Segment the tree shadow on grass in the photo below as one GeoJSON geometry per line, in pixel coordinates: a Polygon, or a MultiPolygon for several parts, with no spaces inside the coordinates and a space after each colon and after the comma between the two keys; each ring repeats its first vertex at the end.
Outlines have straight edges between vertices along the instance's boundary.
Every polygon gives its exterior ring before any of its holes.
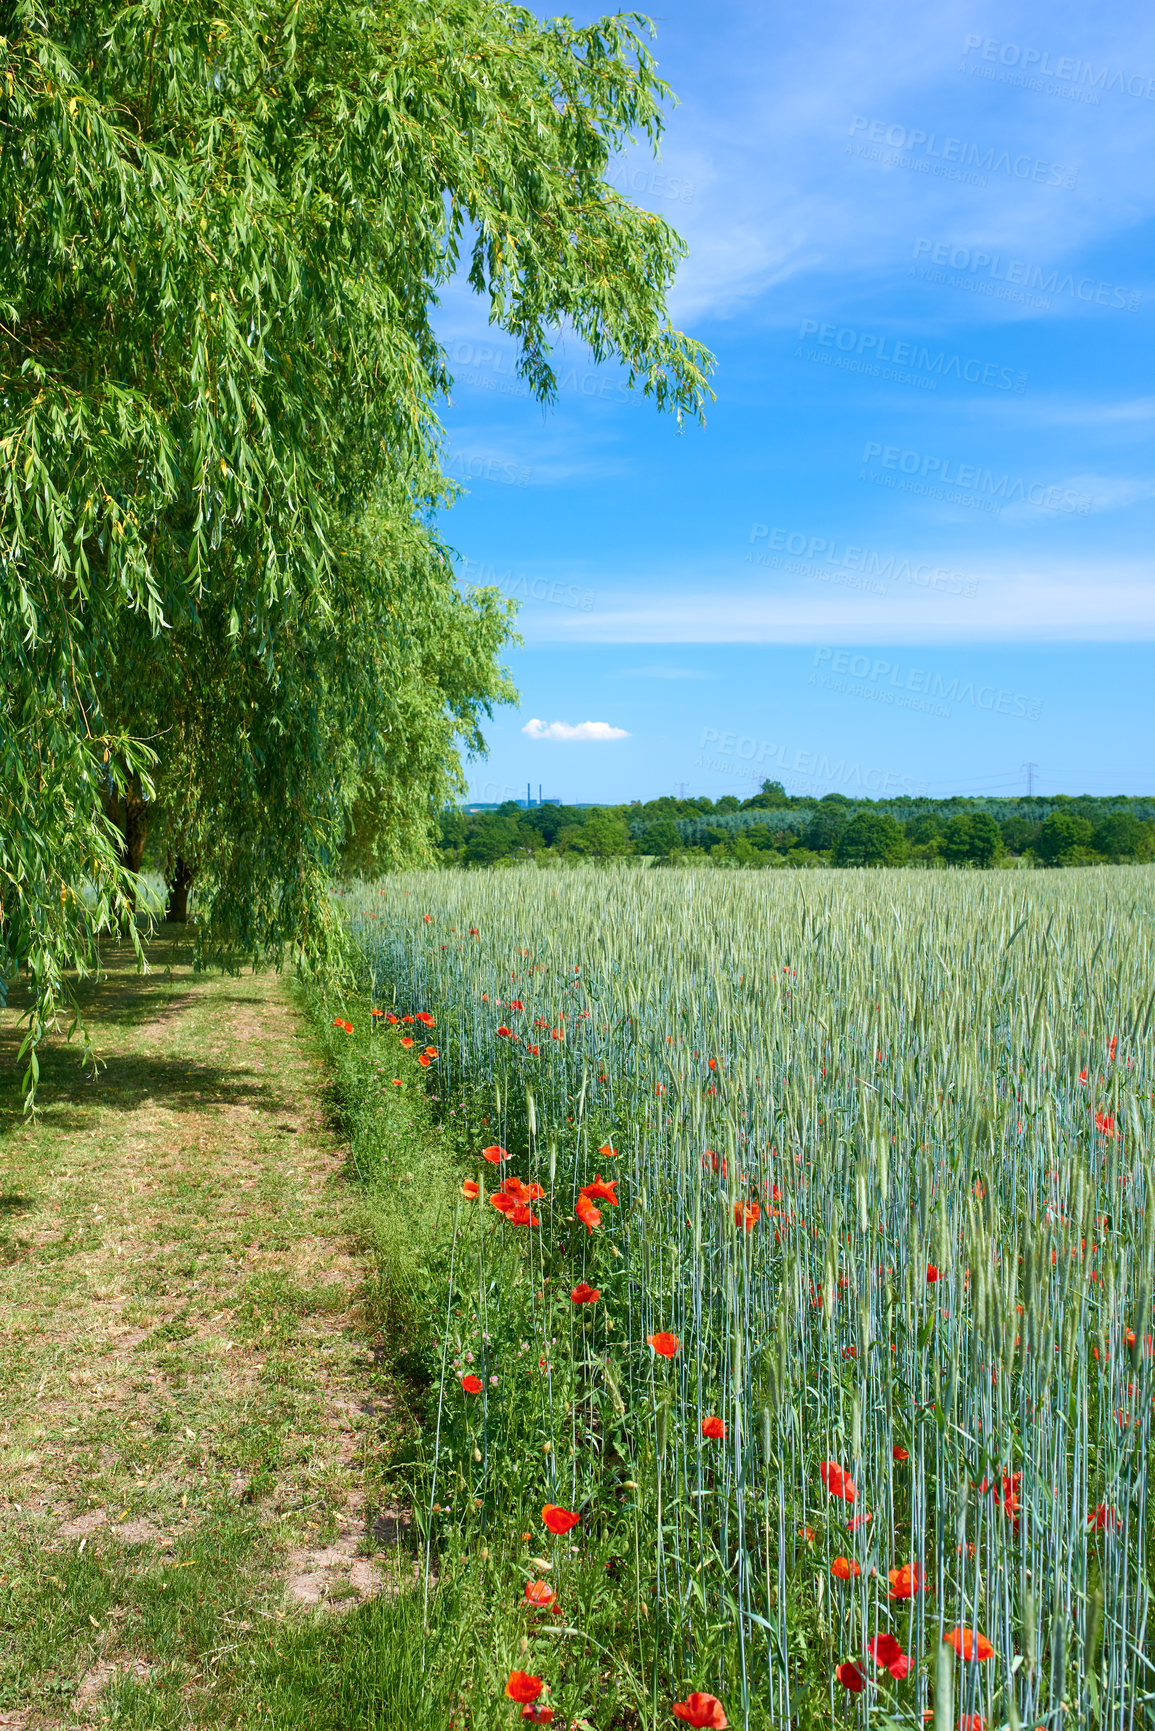
{"type": "MultiPolygon", "coordinates": [[[[275,1079],[248,1067],[172,1056],[160,1049],[128,1052],[108,1049],[100,1030],[147,1026],[163,1029],[186,1011],[189,999],[222,976],[219,971],[191,972],[192,944],[154,938],[146,948],[151,972],[139,974],[134,951],[129,944],[109,945],[102,955],[103,976],[82,982],[78,995],[86,1023],[100,1051],[98,1070],[84,1062],[83,1041],[78,1030],[68,1035],[70,1017],[40,1045],[38,1102],[43,1125],[54,1131],[70,1132],[90,1127],[92,1110],[131,1113],[149,1104],[197,1110],[243,1106],[260,1113],[277,1114],[291,1110],[293,1102],[278,1089],[275,1079]]],[[[8,1008],[0,1021],[0,1140],[14,1132],[25,1119],[22,1079],[26,1062],[17,1057],[28,1026],[21,1018],[28,1001],[27,989],[19,985],[10,992],[8,1008]]],[[[239,991],[216,995],[221,1008],[253,1005],[254,1000],[239,991]]]]}

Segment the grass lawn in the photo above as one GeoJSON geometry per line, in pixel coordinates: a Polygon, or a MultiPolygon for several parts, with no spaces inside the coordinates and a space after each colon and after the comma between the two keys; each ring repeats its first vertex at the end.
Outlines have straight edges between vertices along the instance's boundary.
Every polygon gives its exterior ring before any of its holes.
{"type": "MultiPolygon", "coordinates": [[[[42,1117],[24,1119],[16,1063],[19,999],[0,1018],[0,1386],[4,1391],[0,1473],[0,1726],[372,1725],[398,1695],[414,1631],[414,1558],[404,1542],[405,1516],[373,1493],[374,1467],[405,1418],[388,1325],[389,1279],[381,1273],[382,1229],[363,1190],[351,1184],[330,1114],[328,1072],[308,1013],[284,976],[193,974],[184,933],[163,927],[149,946],[150,974],[138,976],[130,950],[109,949],[106,976],[87,996],[99,1074],[82,1069],[78,1041],[54,1040],[42,1055],[42,1117]]],[[[415,1105],[398,1122],[397,1145],[412,1165],[432,1131],[415,1105]]]]}

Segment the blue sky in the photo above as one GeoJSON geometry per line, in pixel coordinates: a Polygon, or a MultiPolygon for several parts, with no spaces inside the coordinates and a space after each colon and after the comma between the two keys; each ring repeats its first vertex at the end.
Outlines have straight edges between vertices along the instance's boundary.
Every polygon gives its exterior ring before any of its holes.
{"type": "Polygon", "coordinates": [[[444,297],[440,324],[457,382],[446,416],[450,471],[469,488],[445,523],[468,581],[493,582],[520,600],[523,646],[508,658],[523,701],[494,719],[489,760],[469,767],[474,798],[504,798],[525,787],[573,800],[749,791],[764,770],[797,791],[1020,792],[1152,792],[1155,434],[1155,13],[1143,7],[890,5],[674,5],[662,10],[655,47],[661,73],[678,93],[658,163],[639,149],[615,166],[615,184],[678,228],[691,248],[673,291],[673,318],[718,357],[707,426],[679,431],[571,344],[559,353],[560,400],[546,412],[521,393],[512,344],[487,327],[481,306],[458,286],[444,297]]]}

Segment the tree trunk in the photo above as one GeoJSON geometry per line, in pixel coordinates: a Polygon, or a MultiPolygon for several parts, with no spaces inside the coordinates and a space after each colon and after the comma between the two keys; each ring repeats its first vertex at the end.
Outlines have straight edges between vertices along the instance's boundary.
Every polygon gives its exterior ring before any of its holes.
{"type": "MultiPolygon", "coordinates": [[[[119,804],[118,821],[121,833],[121,862],[132,873],[134,880],[139,875],[149,828],[148,805],[139,796],[133,788],[129,787],[119,804]]],[[[129,891],[131,906],[134,912],[137,906],[135,881],[129,891]]]]}
{"type": "Polygon", "coordinates": [[[189,889],[196,874],[194,869],[181,858],[177,856],[168,883],[168,900],[165,915],[166,921],[174,923],[186,923],[188,916],[187,906],[189,889]]]}

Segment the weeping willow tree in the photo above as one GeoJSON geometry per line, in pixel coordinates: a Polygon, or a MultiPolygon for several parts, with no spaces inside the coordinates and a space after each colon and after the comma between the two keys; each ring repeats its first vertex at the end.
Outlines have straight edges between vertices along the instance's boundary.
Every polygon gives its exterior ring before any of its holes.
{"type": "Polygon", "coordinates": [[[461,590],[437,524],[452,491],[442,472],[438,407],[453,383],[432,323],[440,286],[460,274],[519,348],[521,376],[543,402],[556,390],[550,346],[563,328],[667,411],[701,417],[709,356],[669,325],[665,296],[684,247],[666,223],[626,202],[606,181],[610,156],[632,138],[657,143],[666,97],[634,15],[577,28],[494,0],[264,5],[260,0],[70,4],[0,1],[0,981],[26,967],[32,988],[30,1055],[66,997],[68,976],[93,966],[97,931],[130,915],[143,841],[150,827],[177,887],[196,869],[206,937],[249,956],[327,965],[338,945],[325,891],[341,851],[377,864],[421,854],[436,805],[460,783],[460,751],[481,748],[484,716],[512,693],[499,659],[512,622],[497,594],[461,590]]]}

